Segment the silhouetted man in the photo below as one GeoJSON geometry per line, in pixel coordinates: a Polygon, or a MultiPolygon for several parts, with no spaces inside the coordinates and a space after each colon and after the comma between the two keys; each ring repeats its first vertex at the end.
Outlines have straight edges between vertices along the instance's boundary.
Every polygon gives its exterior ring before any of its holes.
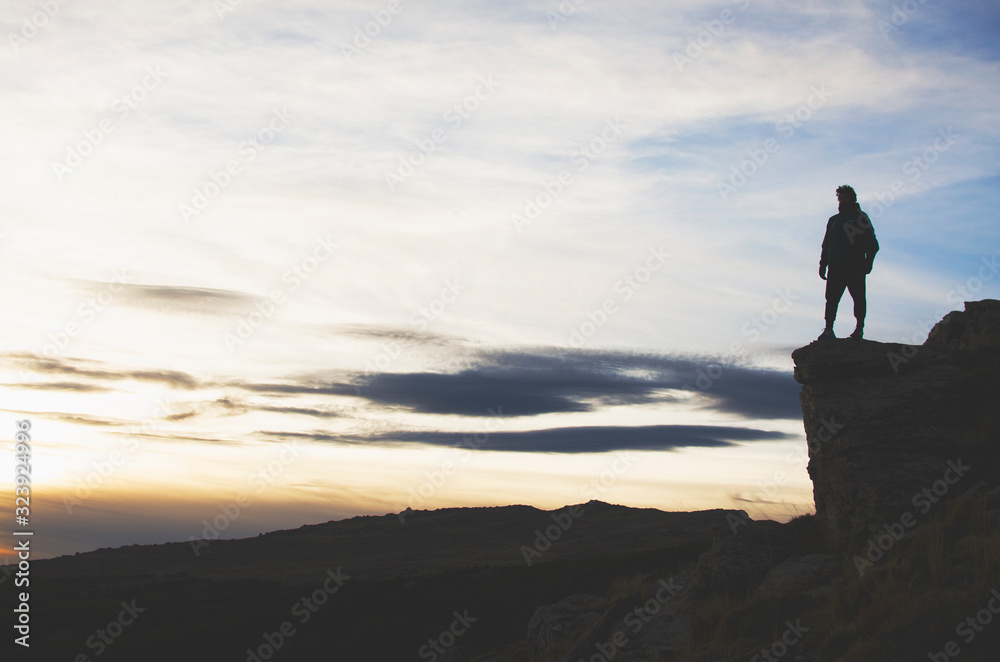
{"type": "Polygon", "coordinates": [[[870,218],[860,209],[855,191],[851,186],[844,185],[836,189],[840,212],[829,219],[822,247],[819,271],[820,277],[827,281],[826,290],[825,329],[818,339],[836,338],[833,329],[839,303],[846,287],[852,296],[857,327],[850,337],[857,340],[862,339],[866,308],[865,276],[871,272],[875,255],[879,247],[870,218]]]}

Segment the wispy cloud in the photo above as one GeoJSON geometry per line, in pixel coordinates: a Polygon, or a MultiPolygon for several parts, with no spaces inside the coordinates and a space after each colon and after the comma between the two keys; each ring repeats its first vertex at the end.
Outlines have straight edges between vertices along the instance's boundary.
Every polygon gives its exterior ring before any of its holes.
{"type": "Polygon", "coordinates": [[[117,368],[111,363],[79,358],[39,358],[23,353],[9,353],[4,358],[12,361],[29,376],[61,375],[85,379],[90,381],[66,382],[46,382],[27,380],[22,387],[41,389],[57,389],[85,391],[106,391],[112,388],[96,382],[119,382],[125,380],[131,380],[162,383],[173,388],[188,390],[197,388],[202,385],[196,378],[185,372],[173,370],[149,370],[117,368]]]}
{"type": "MultiPolygon", "coordinates": [[[[493,432],[486,436],[474,433],[403,431],[361,437],[315,433],[303,435],[317,441],[334,441],[342,443],[416,443],[483,450],[500,451],[556,453],[588,453],[624,450],[664,451],[687,447],[724,447],[735,443],[768,440],[772,441],[790,438],[786,433],[741,427],[684,425],[572,427],[513,432],[493,432]]],[[[268,432],[271,436],[282,437],[282,433],[268,432]]]]}
{"type": "Polygon", "coordinates": [[[132,380],[164,383],[175,388],[186,389],[198,388],[199,382],[194,377],[181,371],[165,370],[101,370],[74,365],[73,361],[66,359],[40,359],[33,364],[32,369],[36,372],[46,374],[59,374],[90,378],[94,380],[111,381],[132,380]]]}
{"type": "Polygon", "coordinates": [[[115,389],[88,383],[62,381],[58,382],[34,382],[4,385],[9,388],[24,388],[44,391],[48,390],[53,391],[69,391],[83,393],[109,393],[115,389]]]}
{"type": "Polygon", "coordinates": [[[300,415],[325,419],[341,418],[345,415],[341,412],[332,410],[297,406],[281,406],[238,401],[228,398],[216,399],[213,404],[221,408],[231,415],[243,415],[253,411],[300,415]]]}
{"type": "Polygon", "coordinates": [[[132,284],[123,284],[121,296],[123,301],[130,305],[154,309],[166,312],[193,312],[217,315],[243,313],[255,302],[264,298],[240,292],[206,288],[132,284]]]}

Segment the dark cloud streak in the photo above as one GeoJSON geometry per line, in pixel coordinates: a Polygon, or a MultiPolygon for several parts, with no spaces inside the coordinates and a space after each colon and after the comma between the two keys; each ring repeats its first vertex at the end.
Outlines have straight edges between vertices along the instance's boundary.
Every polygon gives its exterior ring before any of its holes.
{"type": "Polygon", "coordinates": [[[412,443],[493,451],[561,453],[582,453],[630,450],[662,451],[688,447],[722,447],[744,442],[787,439],[793,436],[785,433],[741,427],[686,425],[571,427],[529,431],[480,433],[406,431],[368,435],[338,435],[319,432],[310,433],[266,432],[261,433],[274,438],[299,437],[314,441],[356,444],[408,444],[412,443]]]}
{"type": "Polygon", "coordinates": [[[702,405],[710,411],[759,419],[796,419],[800,417],[799,387],[790,373],[731,364],[720,364],[709,359],[604,351],[542,349],[533,351],[486,351],[478,353],[470,366],[456,372],[371,373],[340,376],[341,382],[312,376],[285,384],[242,384],[241,388],[259,393],[328,395],[360,397],[389,408],[400,407],[417,413],[487,417],[491,411],[501,411],[504,416],[531,416],[553,413],[587,412],[614,405],[637,405],[676,400],[682,391],[703,396],[702,405]]]}

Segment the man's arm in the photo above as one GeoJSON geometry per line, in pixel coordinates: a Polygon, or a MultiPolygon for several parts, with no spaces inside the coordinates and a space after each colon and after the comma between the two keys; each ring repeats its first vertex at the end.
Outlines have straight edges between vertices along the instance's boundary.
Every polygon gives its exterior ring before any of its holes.
{"type": "Polygon", "coordinates": [[[869,249],[866,255],[867,262],[866,269],[866,273],[871,273],[875,256],[879,249],[879,245],[877,239],[872,231],[869,249]]]}
{"type": "Polygon", "coordinates": [[[821,279],[826,280],[827,276],[826,275],[828,263],[828,248],[830,237],[830,226],[831,224],[828,220],[828,224],[825,233],[821,248],[821,254],[819,266],[819,275],[821,279]]]}
{"type": "Polygon", "coordinates": [[[866,214],[865,216],[868,223],[868,231],[869,241],[867,242],[866,253],[866,273],[870,273],[872,271],[874,259],[876,254],[880,248],[870,219],[866,214]]]}

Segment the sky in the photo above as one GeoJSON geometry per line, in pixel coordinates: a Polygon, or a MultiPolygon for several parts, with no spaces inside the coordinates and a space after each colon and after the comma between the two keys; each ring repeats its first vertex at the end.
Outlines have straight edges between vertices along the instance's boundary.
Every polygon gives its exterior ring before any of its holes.
{"type": "MultiPolygon", "coordinates": [[[[822,331],[824,284],[817,274],[820,245],[838,185],[853,184],[882,244],[868,283],[868,339],[921,344],[934,322],[969,299],[997,298],[1000,189],[1000,5],[971,1],[634,1],[562,0],[484,2],[189,0],[147,2],[8,0],[0,18],[0,131],[5,157],[0,163],[0,303],[4,311],[0,350],[0,438],[14,439],[18,421],[30,421],[35,554],[50,556],[128,544],[238,537],[359,515],[439,507],[528,504],[547,509],[594,500],[667,510],[732,508],[779,521],[813,511],[804,433],[790,354],[822,331]]],[[[0,452],[0,486],[14,509],[14,453],[0,452]]],[[[842,303],[837,334],[853,330],[850,301],[842,303]]],[[[12,536],[2,537],[0,556],[11,553],[12,536]]]]}

